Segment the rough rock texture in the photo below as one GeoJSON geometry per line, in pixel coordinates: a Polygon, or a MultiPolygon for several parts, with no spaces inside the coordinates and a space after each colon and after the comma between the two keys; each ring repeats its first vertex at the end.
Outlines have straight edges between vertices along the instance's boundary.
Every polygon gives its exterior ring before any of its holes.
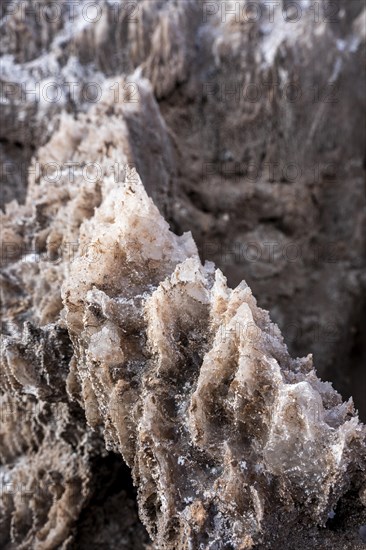
{"type": "Polygon", "coordinates": [[[92,219],[82,225],[80,234],[81,250],[88,248],[72,264],[62,289],[66,322],[75,352],[68,383],[68,392],[80,399],[90,426],[103,425],[107,448],[119,451],[130,466],[138,489],[141,517],[159,548],[250,548],[262,540],[264,546],[285,543],[286,537],[267,528],[285,513],[289,524],[303,525],[302,541],[309,536],[309,524],[324,524],[340,496],[349,490],[352,482],[361,487],[365,480],[365,431],[353,415],[352,403],[344,404],[330,385],[317,379],[312,366],[312,358],[291,361],[277,326],[272,324],[267,313],[258,308],[248,286],[242,282],[233,292],[228,288],[222,273],[211,264],[201,265],[193,241],[188,236],[174,237],[145,193],[140,182],[131,173],[125,186],[109,192],[92,219]]]}
{"type": "MultiPolygon", "coordinates": [[[[260,1],[261,17],[251,17],[246,3],[143,0],[137,3],[100,2],[101,16],[93,24],[82,10],[88,2],[73,3],[61,1],[61,17],[38,16],[31,2],[5,2],[1,22],[1,131],[0,140],[2,224],[0,422],[0,548],[18,548],[269,548],[361,549],[366,521],[365,428],[358,422],[352,405],[314,375],[311,358],[291,360],[277,327],[257,305],[246,283],[230,291],[221,272],[198,258],[214,260],[235,287],[243,278],[280,326],[292,355],[312,353],[321,378],[332,380],[345,398],[354,392],[356,405],[364,419],[366,217],[364,144],[366,12],[362,0],[314,3],[299,0],[301,16],[297,22],[293,2],[281,1],[273,10],[273,24],[260,1]],[[191,229],[198,247],[189,236],[175,237],[146,195],[137,177],[125,164],[136,166],[147,191],[177,234],[191,229]],[[135,493],[127,464],[138,489],[139,514],[149,534],[137,518],[135,493]],[[57,100],[49,100],[56,81],[57,100]]],[[[56,3],[41,0],[36,7],[52,11],[56,3]]]]}
{"type": "Polygon", "coordinates": [[[110,87],[114,94],[131,96],[124,106],[142,100],[141,114],[100,112],[99,128],[104,128],[115,115],[115,131],[105,139],[104,149],[122,147],[120,140],[128,139],[129,162],[136,165],[146,187],[177,233],[191,229],[202,257],[216,262],[234,286],[244,278],[281,328],[293,354],[314,353],[320,374],[332,380],[345,397],[354,394],[358,408],[366,419],[365,394],[365,265],[366,206],[365,191],[365,42],[366,14],[363,0],[257,2],[223,2],[142,0],[138,2],[101,1],[99,13],[87,8],[88,2],[59,2],[59,8],[46,0],[34,3],[16,0],[4,3],[1,42],[2,126],[0,138],[0,156],[3,166],[2,205],[14,198],[23,199],[27,182],[27,167],[38,148],[47,142],[66,115],[89,111],[96,103],[103,103],[110,87]],[[152,93],[144,90],[141,98],[136,68],[151,83],[152,93]]]}
{"type": "MultiPolygon", "coordinates": [[[[139,514],[157,548],[291,548],[303,544],[321,548],[361,548],[358,529],[366,517],[364,508],[366,431],[355,415],[352,401],[343,404],[340,395],[316,377],[310,358],[291,360],[279,330],[257,305],[246,282],[230,291],[223,275],[212,263],[201,264],[191,235],[175,236],[146,193],[136,172],[126,168],[124,182],[116,182],[112,174],[99,181],[98,207],[86,209],[85,190],[77,180],[55,204],[56,192],[46,202],[47,180],[31,185],[22,220],[27,236],[42,247],[35,256],[11,260],[4,268],[4,329],[1,383],[4,405],[11,409],[2,426],[3,485],[13,489],[2,493],[3,547],[28,548],[82,547],[88,544],[88,523],[94,518],[93,489],[101,475],[93,476],[93,462],[106,456],[101,439],[109,452],[120,453],[130,469],[138,492],[139,514]],[[78,244],[72,255],[52,256],[56,233],[59,251],[75,237],[78,244]],[[324,529],[328,518],[344,507],[338,519],[347,522],[350,528],[324,529]],[[37,191],[48,217],[47,231],[38,221],[37,191]],[[13,430],[23,417],[21,434],[13,430]]],[[[140,527],[123,485],[120,492],[116,489],[102,508],[105,515],[122,501],[126,520],[103,531],[103,517],[94,534],[101,543],[123,536],[116,548],[131,548],[148,540],[140,527]]],[[[6,219],[8,231],[19,222],[19,212],[11,211],[6,219]]]]}

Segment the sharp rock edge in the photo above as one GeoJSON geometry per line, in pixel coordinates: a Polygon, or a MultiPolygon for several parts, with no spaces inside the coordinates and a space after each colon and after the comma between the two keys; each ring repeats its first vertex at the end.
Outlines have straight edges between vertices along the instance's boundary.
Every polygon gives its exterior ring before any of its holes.
{"type": "Polygon", "coordinates": [[[102,436],[107,450],[120,453],[131,469],[138,492],[139,513],[157,549],[273,548],[269,533],[276,525],[285,531],[299,524],[299,530],[323,525],[341,497],[351,489],[359,493],[358,502],[365,499],[365,427],[359,423],[351,401],[343,404],[340,395],[315,375],[311,357],[291,359],[277,326],[271,322],[267,312],[259,308],[245,281],[231,291],[223,274],[211,263],[201,264],[192,235],[175,236],[144,189],[137,172],[126,168],[125,183],[118,183],[110,175],[88,190],[78,180],[65,198],[62,185],[58,186],[57,207],[45,191],[49,184],[42,181],[30,187],[29,200],[20,210],[9,204],[3,221],[9,243],[31,240],[41,252],[37,262],[32,255],[10,258],[3,270],[5,330],[2,342],[2,405],[11,412],[2,422],[2,479],[25,490],[1,492],[2,543],[48,550],[73,539],[75,520],[89,501],[93,457],[105,454],[102,436]],[[75,252],[50,261],[50,257],[74,238],[79,244],[75,252]],[[40,490],[39,477],[53,473],[52,481],[40,490]],[[14,433],[20,421],[23,429],[14,433]]]}
{"type": "Polygon", "coordinates": [[[290,357],[277,326],[271,323],[268,313],[258,307],[249,287],[243,282],[234,290],[228,289],[224,275],[209,262],[202,266],[190,233],[179,237],[173,234],[146,193],[136,171],[130,171],[124,185],[110,190],[91,219],[81,226],[81,241],[87,249],[71,265],[62,289],[66,324],[73,344],[74,356],[68,380],[68,392],[83,405],[90,427],[102,426],[107,448],[121,453],[132,470],[139,495],[140,514],[158,548],[251,548],[259,540],[268,520],[284,512],[323,525],[337,501],[364,468],[365,430],[354,413],[352,402],[344,403],[330,385],[319,380],[314,371],[311,357],[295,360],[290,357]]]}

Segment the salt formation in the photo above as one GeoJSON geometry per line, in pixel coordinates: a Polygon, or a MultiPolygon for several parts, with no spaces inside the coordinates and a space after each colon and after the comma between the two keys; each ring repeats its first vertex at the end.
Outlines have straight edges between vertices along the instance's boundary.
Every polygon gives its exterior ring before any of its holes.
{"type": "MultiPolygon", "coordinates": [[[[115,476],[101,476],[99,472],[111,464],[118,474],[121,464],[107,455],[101,434],[90,430],[86,424],[84,411],[67,396],[66,385],[73,351],[67,330],[60,318],[62,303],[60,289],[69,265],[77,250],[80,226],[101,202],[101,182],[105,173],[109,174],[109,185],[116,185],[123,177],[124,163],[130,162],[134,151],[128,135],[130,127],[138,137],[148,116],[158,130],[152,141],[157,151],[164,146],[164,128],[151,100],[149,84],[141,79],[139,83],[140,102],[125,105],[123,96],[118,104],[109,98],[94,109],[92,117],[81,115],[76,120],[64,114],[58,131],[49,143],[38,151],[30,181],[26,203],[20,206],[14,201],[8,204],[5,213],[1,213],[1,262],[3,268],[1,278],[1,315],[2,325],[0,387],[1,437],[0,452],[2,468],[0,478],[0,547],[5,548],[56,548],[59,544],[69,545],[74,539],[78,547],[89,547],[89,533],[96,529],[92,541],[96,544],[109,546],[116,533],[123,533],[118,548],[140,547],[149,539],[138,520],[133,500],[123,487],[104,489],[113,486],[115,476]],[[89,162],[94,162],[101,170],[99,178],[85,178],[83,171],[86,150],[89,162]],[[107,110],[109,123],[99,135],[99,142],[93,131],[107,110]],[[105,522],[94,522],[86,528],[93,514],[103,516],[104,510],[110,510],[105,522]],[[67,161],[76,165],[71,179],[69,169],[61,170],[67,161]],[[55,175],[44,169],[51,163],[56,167],[55,175]],[[106,492],[104,501],[97,498],[97,491],[106,492]],[[110,146],[105,150],[105,140],[110,141],[110,146]],[[84,509],[92,510],[85,517],[84,509]]],[[[157,166],[160,189],[165,189],[167,160],[169,151],[168,145],[157,166]]]]}
{"type": "MultiPolygon", "coordinates": [[[[365,389],[366,206],[364,159],[365,66],[366,16],[364,1],[257,0],[212,1],[200,0],[97,0],[98,7],[88,0],[10,0],[0,3],[0,89],[1,98],[0,153],[0,206],[15,198],[22,203],[28,186],[27,170],[33,157],[53,136],[60,124],[102,105],[109,89],[120,98],[129,90],[132,102],[125,98],[126,110],[109,103],[109,108],[100,109],[94,137],[100,146],[99,154],[91,143],[76,155],[69,145],[67,161],[92,162],[115,147],[129,155],[150,194],[159,188],[154,200],[177,233],[191,230],[202,258],[214,261],[235,287],[244,276],[260,303],[280,326],[292,355],[315,354],[318,373],[346,396],[353,395],[362,419],[366,419],[363,396],[365,389]],[[148,81],[151,91],[139,97],[139,73],[148,81]],[[113,120],[113,133],[104,131],[113,120]]],[[[48,148],[45,163],[52,161],[53,148],[48,148]]]]}
{"type": "MultiPolygon", "coordinates": [[[[24,482],[32,497],[1,495],[4,531],[18,547],[53,548],[66,540],[71,541],[75,519],[87,503],[91,456],[104,452],[97,434],[103,434],[107,450],[120,453],[132,472],[138,491],[139,514],[157,548],[273,548],[296,523],[303,538],[326,523],[340,499],[353,490],[360,505],[365,486],[365,427],[359,423],[351,401],[345,404],[329,384],[318,380],[310,358],[291,360],[279,330],[259,307],[244,281],[235,290],[228,289],[224,275],[211,263],[201,264],[192,235],[175,236],[144,189],[136,171],[126,168],[125,182],[116,182],[110,174],[99,183],[98,205],[79,210],[88,195],[77,183],[69,190],[63,209],[55,209],[41,246],[52,247],[55,226],[58,230],[56,241],[61,250],[72,234],[79,240],[74,259],[63,255],[52,268],[46,253],[36,262],[30,257],[11,262],[4,270],[7,337],[3,341],[2,391],[13,408],[3,427],[2,454],[8,483],[24,482]],[[39,504],[32,491],[32,483],[55,466],[55,487],[41,493],[43,516],[32,520],[39,504]],[[40,409],[24,423],[21,435],[14,439],[14,427],[34,404],[40,409]],[[25,300],[14,300],[21,284],[25,300]],[[26,324],[21,339],[18,335],[22,320],[26,324]],[[37,469],[26,479],[31,464],[37,469]],[[57,296],[62,283],[62,305],[57,296]],[[52,292],[40,298],[47,286],[52,292]],[[85,409],[86,426],[80,410],[85,409]]],[[[25,215],[22,221],[39,236],[39,224],[25,215]]],[[[11,230],[11,207],[6,220],[8,236],[11,230]]]]}
{"type": "Polygon", "coordinates": [[[201,265],[194,243],[189,235],[175,236],[148,197],[137,175],[131,172],[124,186],[109,191],[93,217],[82,225],[80,234],[81,250],[88,250],[72,263],[62,291],[67,325],[75,352],[68,380],[68,392],[84,406],[89,425],[103,427],[107,448],[119,451],[132,469],[134,480],[139,489],[140,514],[158,548],[251,548],[260,540],[268,522],[286,511],[296,521],[324,524],[340,497],[365,468],[365,430],[354,415],[352,403],[343,403],[330,384],[321,382],[314,373],[311,357],[294,360],[290,358],[278,328],[270,322],[268,314],[257,306],[249,287],[243,282],[234,290],[228,289],[224,275],[211,264],[201,265]]]}
{"type": "Polygon", "coordinates": [[[338,357],[353,365],[353,327],[358,326],[364,291],[364,190],[361,116],[364,100],[355,83],[362,79],[365,10],[361,4],[341,0],[336,23],[324,12],[316,25],[310,3],[302,2],[303,18],[285,25],[281,9],[292,10],[285,0],[275,8],[275,25],[222,15],[223,4],[147,1],[139,2],[135,21],[113,17],[114,2],[101,2],[105,14],[96,25],[83,23],[80,1],[75,20],[51,21],[15,11],[18,1],[11,2],[11,14],[3,18],[2,46],[5,54],[1,78],[5,86],[0,156],[13,166],[12,174],[5,173],[5,199],[19,197],[26,184],[17,169],[33,157],[25,204],[8,203],[2,218],[0,422],[0,548],[85,549],[297,549],[362,550],[366,520],[365,427],[359,423],[351,401],[345,404],[329,384],[318,380],[310,358],[291,360],[279,331],[257,304],[245,282],[230,290],[223,274],[210,263],[202,265],[191,235],[175,236],[145,193],[137,174],[124,169],[127,163],[136,165],[149,195],[176,228],[192,228],[202,251],[205,241],[214,245],[210,258],[221,262],[221,248],[244,243],[301,245],[302,261],[287,263],[281,255],[268,263],[239,261],[223,270],[235,281],[245,271],[262,302],[274,305],[280,319],[298,323],[300,349],[307,348],[313,323],[324,322],[336,295],[339,306],[335,318],[341,336],[334,341],[322,330],[315,346],[322,362],[339,378],[338,357]],[[24,83],[44,88],[54,79],[62,92],[62,102],[41,102],[31,93],[21,96],[24,83]],[[153,542],[138,519],[122,463],[128,463],[138,490],[139,515],[153,542]],[[101,87],[102,97],[93,107],[80,92],[92,80],[101,87]],[[313,253],[337,241],[337,265],[313,253]],[[282,181],[290,160],[304,173],[300,179],[282,181]],[[315,102],[306,85],[317,82],[326,99],[315,102]],[[301,98],[292,102],[283,91],[299,82],[301,98]],[[255,102],[246,100],[245,92],[255,83],[262,96],[255,102]],[[98,178],[86,177],[85,167],[94,162],[101,170],[98,178]],[[336,90],[328,85],[340,83],[340,104],[326,101],[336,90]],[[137,94],[132,102],[121,93],[131,81],[137,94]],[[280,171],[266,176],[262,167],[279,163],[280,171]],[[247,169],[254,163],[260,172],[254,182],[247,169]],[[67,94],[67,83],[77,81],[74,96],[67,94]],[[315,286],[319,294],[309,300],[315,286]],[[304,237],[304,226],[313,227],[304,237]]]}

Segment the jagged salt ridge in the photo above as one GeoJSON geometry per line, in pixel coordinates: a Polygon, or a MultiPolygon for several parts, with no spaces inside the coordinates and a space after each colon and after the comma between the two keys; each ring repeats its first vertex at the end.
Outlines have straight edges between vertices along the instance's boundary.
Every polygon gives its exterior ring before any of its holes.
{"type": "MultiPolygon", "coordinates": [[[[157,548],[274,548],[281,536],[293,537],[294,524],[300,537],[318,536],[318,529],[351,489],[353,506],[363,506],[365,497],[365,427],[359,423],[351,401],[343,404],[339,394],[315,376],[311,357],[295,360],[290,357],[277,326],[270,322],[268,313],[258,308],[249,288],[243,281],[235,290],[228,289],[224,275],[210,263],[202,265],[191,235],[175,236],[145,191],[137,173],[126,168],[127,177],[123,184],[110,174],[90,188],[79,175],[67,191],[61,179],[48,194],[49,183],[41,179],[30,186],[29,199],[20,211],[10,204],[3,221],[9,243],[35,242],[37,254],[24,257],[12,254],[3,270],[3,322],[1,392],[7,414],[2,425],[1,457],[7,484],[22,490],[3,492],[0,506],[4,547],[10,540],[22,549],[32,545],[43,550],[74,539],[76,519],[87,506],[93,480],[92,459],[103,454],[102,436],[108,449],[120,453],[131,468],[138,493],[140,515],[157,548]],[[73,239],[79,243],[73,254],[56,255],[73,239]],[[43,515],[29,523],[29,513],[43,508],[43,515]],[[45,476],[45,488],[37,491],[39,475],[45,476]],[[87,425],[80,413],[85,410],[87,425]],[[14,429],[22,422],[21,433],[14,429]]],[[[65,126],[40,156],[58,155],[57,143],[63,133],[74,135],[80,121],[64,122],[65,126]]],[[[342,545],[331,531],[325,529],[319,540],[342,545]]],[[[86,132],[75,153],[80,155],[93,136],[86,132]]]]}
{"type": "Polygon", "coordinates": [[[258,307],[249,287],[243,282],[234,290],[228,289],[224,275],[210,263],[202,265],[191,235],[175,236],[148,197],[137,174],[130,171],[124,186],[118,186],[107,194],[92,218],[81,226],[82,254],[72,263],[62,290],[66,322],[75,352],[68,380],[68,392],[84,406],[89,425],[102,427],[108,449],[119,451],[132,469],[139,492],[140,514],[158,548],[253,548],[268,525],[285,513],[295,522],[324,523],[340,497],[365,467],[365,428],[359,423],[351,401],[345,404],[329,384],[318,380],[310,358],[291,360],[277,326],[271,323],[268,313],[258,307]]]}

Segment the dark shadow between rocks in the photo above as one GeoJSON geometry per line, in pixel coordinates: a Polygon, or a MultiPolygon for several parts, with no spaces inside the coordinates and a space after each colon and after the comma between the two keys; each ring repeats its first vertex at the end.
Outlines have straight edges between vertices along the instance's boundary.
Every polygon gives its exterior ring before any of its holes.
{"type": "Polygon", "coordinates": [[[71,548],[75,550],[99,550],[104,547],[113,550],[139,550],[148,549],[150,540],[145,528],[138,517],[136,497],[137,493],[132,482],[131,471],[119,455],[109,452],[107,456],[96,458],[93,465],[93,481],[94,485],[93,496],[82,512],[76,526],[76,536],[71,548]]]}

